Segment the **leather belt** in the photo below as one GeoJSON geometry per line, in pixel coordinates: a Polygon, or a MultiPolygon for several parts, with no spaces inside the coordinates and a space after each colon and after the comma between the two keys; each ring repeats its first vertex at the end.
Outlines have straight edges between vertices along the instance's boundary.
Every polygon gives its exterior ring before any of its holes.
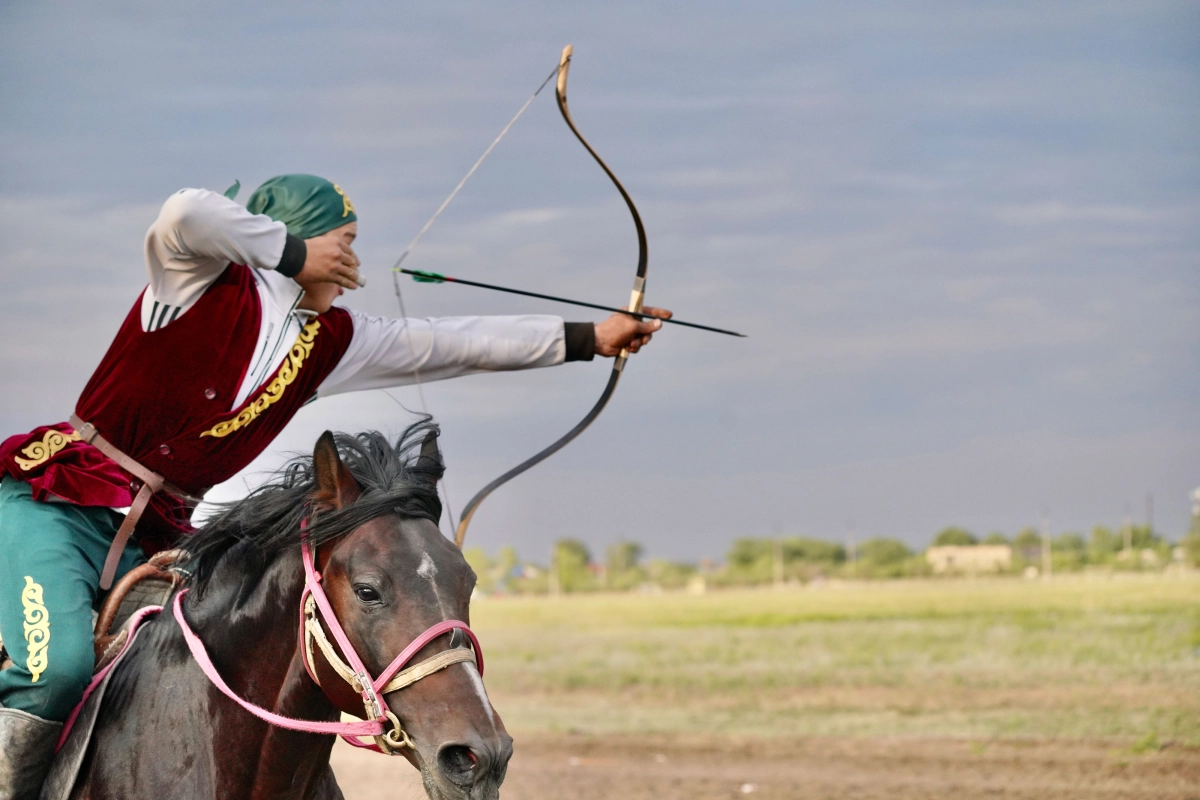
{"type": "Polygon", "coordinates": [[[142,483],[110,547],[101,573],[99,586],[103,590],[109,589],[112,585],[121,555],[151,497],[159,491],[164,491],[193,505],[199,502],[199,498],[195,498],[167,481],[161,476],[145,467],[107,441],[91,423],[85,423],[73,412],[68,419],[83,441],[93,446],[123,469],[137,477],[142,483]]]}

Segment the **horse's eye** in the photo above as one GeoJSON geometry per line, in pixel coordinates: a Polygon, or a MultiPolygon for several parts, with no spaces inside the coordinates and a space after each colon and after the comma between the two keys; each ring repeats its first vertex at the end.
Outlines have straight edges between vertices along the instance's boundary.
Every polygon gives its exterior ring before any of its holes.
{"type": "Polygon", "coordinates": [[[363,585],[357,585],[354,590],[356,596],[362,603],[376,603],[381,600],[380,596],[376,590],[369,586],[363,585]]]}

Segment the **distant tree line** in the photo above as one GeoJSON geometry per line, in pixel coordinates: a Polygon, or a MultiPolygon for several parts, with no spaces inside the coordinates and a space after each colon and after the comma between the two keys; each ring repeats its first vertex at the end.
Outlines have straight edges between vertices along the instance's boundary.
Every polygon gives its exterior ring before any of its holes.
{"type": "MultiPolygon", "coordinates": [[[[602,560],[596,559],[586,544],[576,539],[560,539],[553,547],[549,564],[521,560],[513,546],[504,547],[493,557],[477,546],[464,552],[478,579],[477,590],[486,594],[501,593],[534,594],[603,591],[645,591],[803,583],[825,579],[883,579],[929,576],[933,571],[923,552],[916,552],[899,539],[880,537],[867,539],[850,547],[818,538],[789,536],[770,538],[741,537],[733,541],[723,565],[682,563],[661,559],[646,559],[642,544],[625,540],[607,547],[602,560]]],[[[1184,538],[1175,547],[1147,525],[1128,525],[1116,528],[1097,525],[1088,536],[1073,531],[1054,535],[1049,542],[1051,567],[1054,572],[1093,570],[1156,570],[1180,560],[1192,567],[1200,567],[1200,517],[1196,517],[1184,538]]],[[[962,527],[948,527],[935,534],[931,546],[1005,545],[1013,551],[1009,573],[1020,574],[1029,567],[1042,567],[1044,555],[1042,535],[1036,528],[1025,528],[1011,537],[997,531],[980,537],[962,527]]]]}
{"type": "MultiPolygon", "coordinates": [[[[1101,525],[1095,526],[1089,537],[1077,532],[1066,532],[1050,537],[1051,566],[1056,571],[1073,571],[1091,567],[1105,567],[1133,569],[1152,568],[1168,564],[1175,556],[1171,544],[1147,525],[1129,524],[1116,529],[1101,525]]],[[[1003,533],[991,533],[981,540],[965,529],[952,527],[943,530],[934,539],[933,546],[960,545],[1009,545],[1013,549],[1013,571],[1042,564],[1043,556],[1043,536],[1037,529],[1027,526],[1010,539],[1003,533]]],[[[1185,560],[1200,567],[1200,531],[1194,521],[1191,531],[1180,544],[1185,560]]]]}
{"type": "Polygon", "coordinates": [[[666,559],[643,560],[644,548],[636,542],[623,541],[607,547],[604,561],[595,561],[587,545],[575,539],[561,539],[554,544],[550,564],[521,561],[511,546],[503,547],[494,558],[481,548],[469,548],[463,553],[477,575],[477,590],[486,593],[567,593],[593,591],[627,591],[639,589],[682,589],[700,572],[697,565],[673,562],[666,559]]]}

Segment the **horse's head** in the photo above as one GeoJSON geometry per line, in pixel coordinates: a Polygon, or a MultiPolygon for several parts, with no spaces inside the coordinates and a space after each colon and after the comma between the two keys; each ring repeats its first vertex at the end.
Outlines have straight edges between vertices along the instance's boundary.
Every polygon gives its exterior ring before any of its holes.
{"type": "MultiPolygon", "coordinates": [[[[435,522],[397,509],[365,519],[348,533],[319,545],[316,556],[322,584],[337,619],[370,674],[377,677],[403,650],[434,625],[445,620],[469,621],[469,602],[476,578],[457,547],[443,535],[435,522]]],[[[473,659],[452,664],[383,697],[389,709],[400,720],[413,745],[399,750],[421,771],[426,790],[435,800],[497,798],[512,750],[512,741],[490,702],[473,659]]],[[[340,456],[332,435],[327,432],[319,439],[314,452],[315,489],[313,506],[318,527],[322,513],[353,514],[357,503],[368,507],[371,488],[364,490],[340,456]]],[[[312,659],[322,690],[339,709],[363,717],[363,699],[337,672],[317,648],[312,659]]],[[[429,490],[441,472],[435,433],[427,435],[416,468],[408,472],[409,480],[426,481],[429,490]]],[[[451,648],[470,647],[466,637],[457,630],[434,638],[407,663],[414,664],[451,648]]]]}

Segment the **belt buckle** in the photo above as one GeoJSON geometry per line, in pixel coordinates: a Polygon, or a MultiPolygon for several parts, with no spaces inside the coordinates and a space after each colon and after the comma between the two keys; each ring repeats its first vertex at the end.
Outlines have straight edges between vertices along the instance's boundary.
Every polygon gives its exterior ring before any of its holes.
{"type": "Polygon", "coordinates": [[[98,431],[92,423],[86,422],[79,431],[77,431],[83,441],[91,445],[98,434],[98,431]]]}

